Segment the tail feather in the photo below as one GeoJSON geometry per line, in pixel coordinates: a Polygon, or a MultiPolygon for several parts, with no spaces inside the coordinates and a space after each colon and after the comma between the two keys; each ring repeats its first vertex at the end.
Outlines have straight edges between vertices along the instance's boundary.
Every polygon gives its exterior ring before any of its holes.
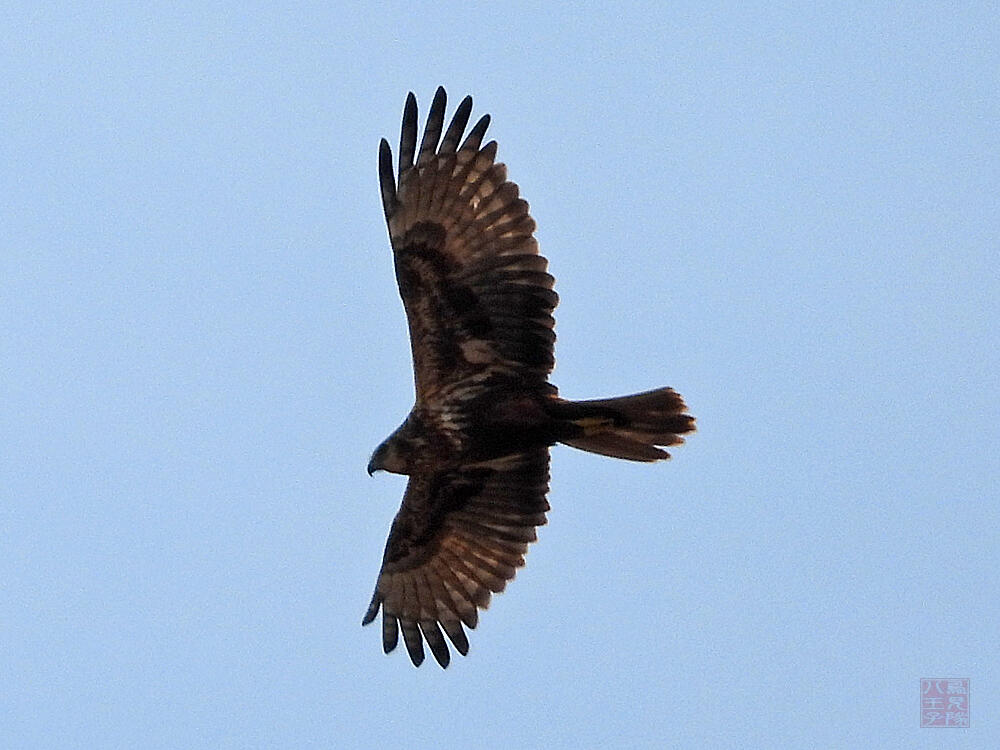
{"type": "Polygon", "coordinates": [[[650,462],[669,458],[670,454],[659,446],[674,446],[684,442],[682,435],[695,429],[694,418],[685,413],[686,407],[680,395],[668,387],[617,398],[579,401],[560,401],[554,415],[565,420],[568,426],[567,433],[559,442],[583,450],[603,455],[635,461],[650,462]]]}

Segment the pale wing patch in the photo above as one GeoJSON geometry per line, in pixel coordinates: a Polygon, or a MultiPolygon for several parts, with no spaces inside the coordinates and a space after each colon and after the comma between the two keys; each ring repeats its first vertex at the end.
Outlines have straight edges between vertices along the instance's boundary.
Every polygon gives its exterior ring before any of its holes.
{"type": "Polygon", "coordinates": [[[497,357],[496,353],[488,342],[480,339],[471,339],[461,342],[459,345],[461,353],[464,359],[471,364],[486,364],[496,361],[497,357]]]}

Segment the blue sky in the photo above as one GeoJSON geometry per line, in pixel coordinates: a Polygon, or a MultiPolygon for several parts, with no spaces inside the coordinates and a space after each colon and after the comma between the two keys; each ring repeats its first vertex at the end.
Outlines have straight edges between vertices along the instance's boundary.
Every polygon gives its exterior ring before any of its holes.
{"type": "Polygon", "coordinates": [[[581,4],[570,11],[530,4],[439,3],[433,9],[394,4],[20,4],[7,8],[0,26],[0,533],[0,745],[13,748],[556,747],[984,747],[1000,745],[998,542],[1000,147],[1000,26],[995,4],[581,4]],[[482,617],[468,656],[444,670],[381,654],[377,628],[360,629],[403,480],[364,472],[370,450],[402,419],[413,401],[408,342],[377,191],[377,139],[395,139],[407,90],[426,108],[438,83],[457,101],[470,92],[539,226],[537,236],[558,283],[556,382],[566,397],[601,397],[672,384],[686,397],[700,429],[667,465],[635,465],[554,448],[550,519],[518,577],[482,617]],[[918,679],[965,676],[972,681],[971,729],[919,729],[918,679]]]}

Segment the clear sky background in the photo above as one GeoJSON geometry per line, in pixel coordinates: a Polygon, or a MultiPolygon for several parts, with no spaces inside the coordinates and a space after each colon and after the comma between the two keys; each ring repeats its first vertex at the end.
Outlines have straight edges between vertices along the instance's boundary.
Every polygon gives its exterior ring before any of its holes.
{"type": "Polygon", "coordinates": [[[1000,274],[1000,18],[996,3],[473,4],[35,3],[7,5],[0,21],[0,740],[2,748],[644,747],[719,748],[983,748],[1000,746],[1000,405],[1000,274]],[[686,397],[700,429],[668,464],[636,465],[554,448],[549,521],[518,577],[482,617],[467,658],[414,670],[403,652],[382,656],[378,628],[360,628],[404,480],[364,472],[370,450],[400,422],[413,402],[409,347],[376,185],[377,139],[396,139],[406,91],[416,92],[423,114],[438,83],[495,118],[489,134],[531,206],[559,293],[556,383],[569,398],[611,396],[671,384],[686,397]],[[971,729],[919,729],[919,678],[971,678],[971,729]]]}

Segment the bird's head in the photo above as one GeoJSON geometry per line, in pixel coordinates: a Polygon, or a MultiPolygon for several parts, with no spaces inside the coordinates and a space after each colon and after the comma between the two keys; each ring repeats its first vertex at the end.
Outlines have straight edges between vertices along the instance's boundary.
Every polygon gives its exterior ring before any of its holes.
{"type": "Polygon", "coordinates": [[[380,444],[374,451],[366,469],[370,477],[375,471],[382,470],[399,474],[406,474],[406,462],[395,441],[390,438],[380,444]]]}

